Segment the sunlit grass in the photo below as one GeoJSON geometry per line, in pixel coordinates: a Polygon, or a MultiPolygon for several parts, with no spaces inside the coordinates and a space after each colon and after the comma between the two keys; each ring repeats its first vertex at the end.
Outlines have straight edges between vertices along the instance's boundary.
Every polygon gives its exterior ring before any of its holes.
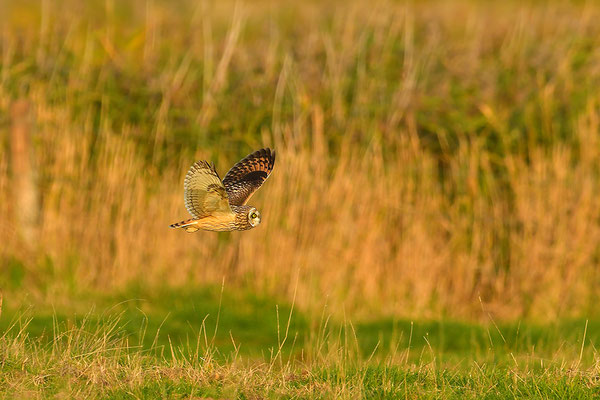
{"type": "Polygon", "coordinates": [[[599,322],[577,321],[538,325],[527,322],[512,324],[499,323],[471,324],[449,321],[363,321],[337,320],[325,311],[320,315],[307,315],[285,303],[225,289],[207,288],[202,290],[169,290],[135,291],[108,296],[90,294],[60,309],[41,304],[30,304],[27,310],[12,310],[10,298],[5,300],[0,322],[3,334],[0,338],[0,389],[4,395],[20,397],[37,396],[97,397],[110,398],[210,396],[230,398],[264,397],[337,398],[396,398],[403,396],[423,398],[539,397],[562,398],[573,396],[592,398],[597,392],[597,355],[595,344],[600,338],[599,322]],[[82,315],[72,312],[90,305],[94,307],[82,315]]]}
{"type": "Polygon", "coordinates": [[[61,8],[52,3],[6,3],[0,43],[0,129],[11,131],[10,108],[19,99],[31,105],[29,116],[17,117],[31,130],[41,208],[39,222],[23,228],[17,222],[7,146],[0,147],[1,243],[3,270],[40,294],[77,287],[119,288],[141,279],[150,284],[219,283],[225,274],[232,283],[286,298],[305,310],[322,308],[326,299],[333,309],[349,312],[482,318],[481,308],[499,318],[533,317],[549,319],[591,313],[597,300],[600,199],[598,119],[600,76],[595,48],[600,10],[592,4],[564,3],[546,7],[540,3],[492,5],[477,2],[407,5],[358,2],[348,8],[334,2],[328,5],[281,3],[268,9],[224,2],[211,6],[182,1],[176,4],[147,2],[89,2],[61,8]],[[215,161],[221,174],[242,156],[263,145],[277,148],[278,160],[273,175],[251,201],[263,214],[263,225],[243,234],[182,234],[166,227],[185,216],[181,185],[186,170],[197,158],[215,161]],[[32,229],[38,232],[36,239],[18,239],[32,229]]]}
{"type": "Polygon", "coordinates": [[[241,1],[0,1],[0,288],[3,298],[0,326],[0,397],[135,398],[145,397],[302,398],[590,398],[598,394],[600,215],[600,7],[592,2],[485,1],[371,2],[244,2],[241,1]],[[222,176],[240,157],[266,145],[278,151],[274,173],[250,201],[264,216],[260,227],[243,233],[182,233],[167,228],[187,215],[182,200],[182,177],[197,159],[213,160],[222,176]],[[30,146],[16,146],[12,136],[30,136],[30,146]]]}

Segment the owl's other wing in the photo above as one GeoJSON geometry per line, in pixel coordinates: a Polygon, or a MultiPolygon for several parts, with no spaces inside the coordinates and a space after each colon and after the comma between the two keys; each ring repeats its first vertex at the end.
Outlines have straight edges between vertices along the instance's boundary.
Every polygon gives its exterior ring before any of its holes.
{"type": "Polygon", "coordinates": [[[252,153],[237,163],[228,171],[223,180],[223,183],[229,197],[229,203],[233,205],[245,205],[252,195],[264,182],[270,174],[274,166],[275,160],[275,151],[268,148],[265,148],[252,153]]]}
{"type": "Polygon", "coordinates": [[[184,197],[186,209],[195,218],[200,218],[215,214],[232,212],[229,205],[228,194],[215,169],[214,164],[210,164],[205,161],[198,161],[192,165],[185,178],[184,183],[184,197]]]}

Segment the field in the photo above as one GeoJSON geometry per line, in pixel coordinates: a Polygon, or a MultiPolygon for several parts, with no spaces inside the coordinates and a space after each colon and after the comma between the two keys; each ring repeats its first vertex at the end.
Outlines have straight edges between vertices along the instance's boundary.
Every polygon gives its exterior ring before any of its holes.
{"type": "Polygon", "coordinates": [[[51,307],[39,306],[29,310],[14,310],[2,316],[1,327],[5,332],[0,339],[2,370],[0,385],[8,397],[145,398],[482,398],[596,398],[598,394],[598,354],[592,343],[600,341],[600,323],[572,320],[540,325],[529,323],[491,323],[487,325],[446,320],[417,322],[380,318],[375,321],[336,320],[324,314],[318,319],[280,303],[248,292],[231,292],[213,288],[152,291],[129,290],[111,295],[90,294],[77,300],[77,307],[88,312],[64,314],[51,307]]]}
{"type": "Polygon", "coordinates": [[[483,1],[476,0],[403,2],[357,0],[353,2],[113,1],[9,1],[0,2],[0,394],[2,398],[593,398],[600,396],[600,313],[600,113],[600,6],[593,2],[483,1]],[[182,178],[195,159],[214,161],[220,174],[251,151],[268,146],[278,151],[274,173],[250,201],[263,214],[262,225],[247,232],[187,234],[167,227],[187,217],[182,198],[182,178]]]}

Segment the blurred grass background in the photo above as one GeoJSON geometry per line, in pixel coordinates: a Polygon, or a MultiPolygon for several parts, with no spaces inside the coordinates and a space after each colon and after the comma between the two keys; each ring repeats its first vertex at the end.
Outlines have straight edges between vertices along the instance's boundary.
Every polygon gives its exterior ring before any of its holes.
{"type": "Polygon", "coordinates": [[[599,173],[598,98],[600,92],[599,7],[591,2],[436,2],[268,3],[131,1],[51,2],[1,2],[0,126],[2,142],[0,162],[0,263],[5,288],[24,289],[41,301],[88,288],[116,289],[138,280],[150,285],[219,284],[225,275],[228,287],[248,288],[293,301],[303,310],[321,310],[326,300],[333,310],[361,315],[380,315],[479,318],[487,313],[499,318],[531,317],[544,320],[589,314],[599,299],[600,179],[599,173]],[[222,175],[240,157],[262,146],[273,146],[279,154],[274,175],[252,201],[264,215],[261,227],[246,233],[185,235],[166,226],[187,216],[182,201],[182,178],[193,160],[213,159],[222,175]],[[31,226],[35,240],[23,240],[10,180],[21,172],[10,169],[8,133],[18,122],[9,116],[18,101],[25,102],[27,126],[31,132],[40,206],[38,222],[31,226]]]}
{"type": "Polygon", "coordinates": [[[252,398],[289,396],[345,398],[534,397],[592,397],[597,393],[600,283],[600,5],[590,1],[450,1],[256,2],[9,0],[0,5],[0,390],[27,398],[65,394],[69,397],[166,397],[194,395],[252,398]],[[262,212],[263,224],[249,232],[186,234],[167,226],[186,217],[181,182],[195,159],[214,160],[221,175],[242,156],[267,145],[278,151],[274,173],[250,202],[262,212]]]}

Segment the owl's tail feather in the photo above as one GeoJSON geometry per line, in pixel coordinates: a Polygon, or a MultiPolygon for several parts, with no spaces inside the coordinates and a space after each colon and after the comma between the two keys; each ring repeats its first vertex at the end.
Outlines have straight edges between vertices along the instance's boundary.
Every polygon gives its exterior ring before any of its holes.
{"type": "Polygon", "coordinates": [[[183,228],[186,232],[191,233],[198,231],[200,228],[197,227],[198,220],[194,219],[190,219],[175,223],[170,225],[171,228],[183,228]]]}

